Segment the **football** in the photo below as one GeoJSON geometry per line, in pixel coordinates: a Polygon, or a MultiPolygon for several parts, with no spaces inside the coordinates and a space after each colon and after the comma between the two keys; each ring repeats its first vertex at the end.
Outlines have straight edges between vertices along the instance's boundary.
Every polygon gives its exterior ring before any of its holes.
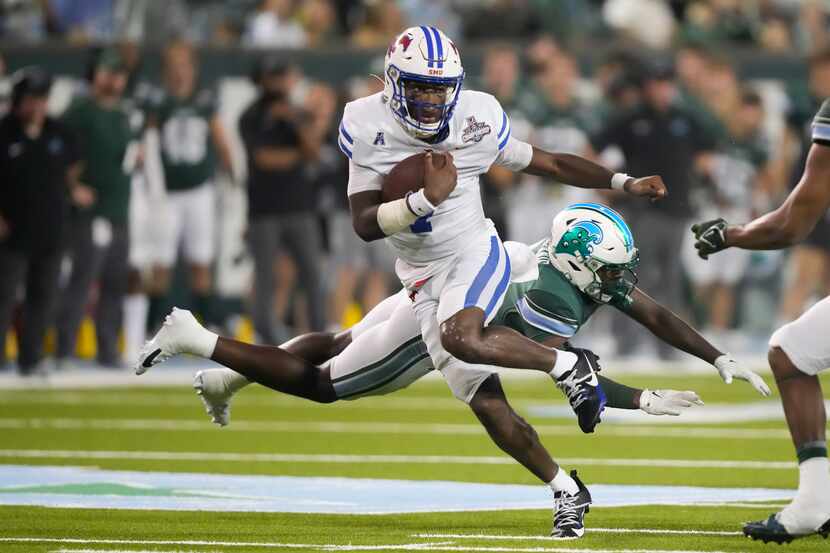
{"type": "MultiPolygon", "coordinates": [[[[424,159],[425,153],[418,153],[401,161],[384,177],[382,185],[382,199],[384,203],[405,197],[410,192],[415,192],[423,187],[424,171],[424,159]]],[[[434,163],[437,168],[442,168],[446,163],[445,154],[433,152],[434,163]]]]}

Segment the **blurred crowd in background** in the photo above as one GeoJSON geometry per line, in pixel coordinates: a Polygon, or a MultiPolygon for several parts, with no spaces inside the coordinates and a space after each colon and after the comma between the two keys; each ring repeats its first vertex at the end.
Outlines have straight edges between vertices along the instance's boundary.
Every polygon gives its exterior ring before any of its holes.
{"type": "Polygon", "coordinates": [[[500,38],[525,38],[530,34],[548,32],[562,39],[588,41],[615,34],[629,37],[655,48],[667,47],[680,38],[758,47],[771,52],[811,51],[827,42],[827,21],[830,4],[825,0],[168,0],[161,2],[150,0],[1,0],[0,5],[0,36],[6,40],[25,41],[64,40],[76,43],[129,39],[146,43],[159,42],[178,35],[200,45],[296,48],[338,47],[346,43],[363,48],[385,47],[389,37],[413,20],[440,27],[457,41],[500,38]]]}
{"type": "MultiPolygon", "coordinates": [[[[482,178],[483,205],[504,239],[534,242],[546,235],[554,213],[574,201],[598,200],[616,207],[630,223],[641,252],[640,286],[699,326],[712,340],[737,353],[763,352],[769,330],[798,316],[814,299],[827,294],[830,281],[830,220],[820,225],[807,243],[787,252],[723,252],[704,262],[693,255],[690,222],[720,216],[739,223],[776,206],[795,184],[806,154],[811,117],[830,92],[829,1],[658,0],[238,1],[1,0],[0,40],[17,42],[55,40],[92,45],[86,80],[76,79],[71,101],[53,116],[65,130],[72,157],[65,161],[75,186],[65,200],[65,224],[45,224],[37,233],[53,233],[63,263],[48,271],[56,296],[34,306],[43,313],[34,337],[17,341],[38,352],[20,352],[23,372],[41,371],[43,333],[57,324],[56,354],[61,364],[75,355],[79,323],[87,311],[98,319],[98,362],[107,367],[130,362],[147,329],[156,329],[172,302],[185,303],[212,327],[240,336],[240,315],[252,322],[252,339],[275,344],[301,331],[343,327],[398,289],[391,252],[381,243],[365,244],[352,232],[346,196],[347,161],[336,148],[336,130],[345,101],[381,91],[382,53],[389,41],[407,25],[426,23],[440,26],[465,50],[466,41],[482,46],[481,70],[468,74],[463,86],[493,93],[509,113],[513,135],[549,150],[580,154],[636,176],[662,174],[671,196],[658,204],[642,204],[611,192],[593,193],[494,168],[482,178]],[[378,57],[365,72],[337,84],[316,81],[306,74],[290,49],[339,48],[345,44],[377,51],[378,57]],[[199,76],[200,45],[253,47],[248,95],[223,94],[199,76]],[[807,81],[747,80],[724,52],[739,47],[801,55],[808,68],[807,81]],[[251,265],[233,299],[219,289],[222,255],[226,263],[251,265]],[[576,54],[589,43],[613,38],[615,45],[587,69],[576,54]],[[162,75],[156,80],[142,73],[142,55],[160,56],[162,75]],[[89,169],[107,155],[115,156],[112,167],[92,176],[89,169]],[[146,55],[138,45],[157,42],[161,48],[146,55]],[[171,296],[177,276],[185,295],[171,296]],[[115,331],[123,321],[124,347],[115,331]],[[71,173],[75,162],[87,173],[71,173]]],[[[606,356],[672,358],[648,337],[606,315],[593,323],[583,342],[606,356]]],[[[30,307],[26,293],[39,289],[23,271],[17,281],[0,288],[0,324],[25,332],[30,307]]],[[[0,253],[26,251],[31,269],[39,252],[10,241],[8,204],[1,202],[0,253]]],[[[21,117],[11,93],[16,77],[8,74],[0,84],[9,117],[21,117]]],[[[0,200],[8,194],[15,182],[3,182],[0,200]]],[[[17,202],[39,202],[36,196],[17,196],[17,202]]]]}

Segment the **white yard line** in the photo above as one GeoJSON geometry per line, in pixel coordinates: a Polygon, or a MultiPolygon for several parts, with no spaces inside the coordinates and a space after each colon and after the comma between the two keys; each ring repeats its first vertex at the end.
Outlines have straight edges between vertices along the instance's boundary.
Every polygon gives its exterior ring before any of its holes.
{"type": "MultiPolygon", "coordinates": [[[[596,533],[636,534],[677,535],[727,536],[743,536],[742,532],[734,531],[679,530],[644,528],[596,528],[588,526],[585,534],[596,533]]],[[[556,541],[554,537],[546,536],[512,535],[490,534],[457,534],[435,533],[420,533],[410,536],[425,539],[472,539],[514,541],[556,541]]]]}
{"type": "MultiPolygon", "coordinates": [[[[123,459],[177,461],[271,462],[297,462],[351,464],[367,463],[386,464],[450,464],[473,465],[512,465],[516,462],[507,456],[454,456],[432,455],[376,455],[320,454],[255,453],[145,451],[57,450],[28,449],[0,449],[0,458],[89,459],[123,459]]],[[[668,459],[561,458],[560,463],[571,465],[680,468],[724,468],[754,470],[760,469],[779,470],[791,470],[797,466],[794,462],[668,459]]]]}
{"type": "Polygon", "coordinates": [[[148,550],[124,549],[67,549],[63,548],[50,551],[49,553],[220,553],[216,550],[210,551],[182,550],[167,550],[165,551],[156,549],[148,550]]]}
{"type": "MultiPolygon", "coordinates": [[[[177,546],[238,547],[247,547],[273,549],[312,549],[322,551],[395,551],[400,550],[443,551],[507,553],[703,553],[697,550],[615,549],[558,548],[542,547],[513,547],[463,546],[449,545],[450,542],[434,543],[367,545],[307,544],[268,542],[234,542],[189,540],[185,541],[163,540],[125,540],[103,539],[51,538],[30,538],[0,537],[0,543],[48,543],[90,545],[94,544],[111,545],[134,545],[143,546],[148,545],[177,546]]],[[[725,553],[720,551],[709,551],[705,553],[725,553]]],[[[77,549],[65,550],[77,553],[77,549]]]]}
{"type": "MultiPolygon", "coordinates": [[[[391,434],[442,435],[484,435],[485,431],[479,424],[370,422],[300,421],[243,421],[233,421],[229,428],[238,431],[255,432],[313,433],[391,434]]],[[[166,431],[175,432],[216,431],[217,427],[206,420],[155,419],[44,418],[0,418],[0,428],[37,430],[42,429],[166,431]]],[[[756,429],[689,427],[672,428],[662,427],[625,427],[608,425],[600,428],[598,432],[606,436],[653,438],[658,439],[676,437],[699,439],[780,440],[788,437],[789,433],[783,429],[756,429]]],[[[534,428],[542,435],[583,435],[575,425],[539,425],[534,428]]]]}

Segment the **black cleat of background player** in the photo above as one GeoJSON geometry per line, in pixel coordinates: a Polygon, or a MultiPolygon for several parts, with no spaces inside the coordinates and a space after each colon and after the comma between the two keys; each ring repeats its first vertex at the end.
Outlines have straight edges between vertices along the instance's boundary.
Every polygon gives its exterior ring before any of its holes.
{"type": "MultiPolygon", "coordinates": [[[[774,542],[780,544],[790,543],[795,539],[808,536],[813,534],[795,535],[790,534],[783,525],[779,522],[774,514],[765,520],[746,523],[743,528],[744,535],[754,540],[760,540],[765,543],[774,542]]],[[[830,534],[830,520],[827,520],[815,533],[827,539],[830,534]]]]}

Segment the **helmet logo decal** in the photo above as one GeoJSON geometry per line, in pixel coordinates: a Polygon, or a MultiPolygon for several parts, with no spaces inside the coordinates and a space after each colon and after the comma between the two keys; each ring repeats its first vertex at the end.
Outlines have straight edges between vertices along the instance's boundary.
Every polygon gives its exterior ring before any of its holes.
{"type": "Polygon", "coordinates": [[[603,232],[599,225],[592,221],[588,220],[578,222],[565,232],[557,245],[555,249],[555,253],[569,254],[584,260],[590,257],[593,251],[593,245],[601,243],[603,239],[603,232]]]}
{"type": "Polygon", "coordinates": [[[398,45],[399,44],[403,47],[403,51],[406,52],[406,51],[410,45],[413,40],[413,38],[409,33],[402,35],[398,41],[398,45]]]}
{"type": "Polygon", "coordinates": [[[406,33],[401,35],[397,40],[393,39],[388,48],[386,53],[387,57],[391,56],[395,51],[398,45],[400,44],[405,52],[413,41],[414,39],[411,33],[406,33]]]}

